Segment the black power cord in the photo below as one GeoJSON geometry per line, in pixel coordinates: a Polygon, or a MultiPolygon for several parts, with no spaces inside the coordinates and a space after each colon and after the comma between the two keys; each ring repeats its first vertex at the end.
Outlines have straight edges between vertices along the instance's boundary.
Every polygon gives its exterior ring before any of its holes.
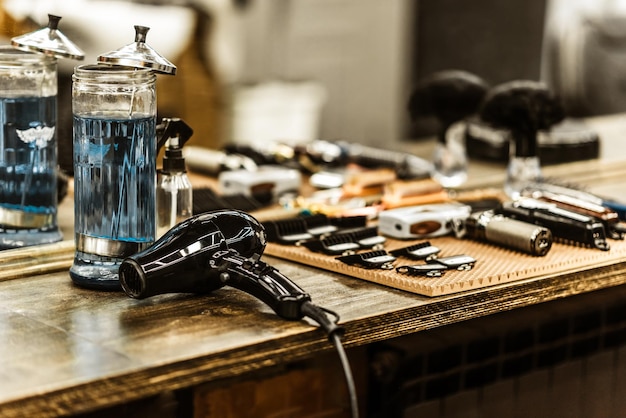
{"type": "Polygon", "coordinates": [[[341,340],[344,334],[344,328],[338,325],[339,315],[333,311],[316,305],[306,300],[301,307],[301,311],[305,317],[308,317],[320,325],[326,331],[329,340],[335,347],[338,353],[345,377],[350,401],[350,405],[352,414],[352,418],[358,418],[359,415],[356,388],[349,361],[341,340]]]}

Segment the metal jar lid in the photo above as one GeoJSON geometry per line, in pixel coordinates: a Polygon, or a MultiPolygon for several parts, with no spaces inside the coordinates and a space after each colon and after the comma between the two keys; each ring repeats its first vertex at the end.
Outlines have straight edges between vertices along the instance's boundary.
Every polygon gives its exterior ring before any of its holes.
{"type": "Polygon", "coordinates": [[[176,66],[159,54],[145,42],[147,33],[150,28],[143,26],[135,25],[135,42],[127,45],[119,49],[103,54],[98,57],[98,62],[106,64],[128,66],[132,67],[147,68],[160,73],[172,75],[176,74],[176,66]]]}
{"type": "Polygon", "coordinates": [[[20,50],[41,53],[58,58],[67,58],[79,60],[84,59],[85,53],[79,48],[62,33],[58,29],[58,25],[61,17],[49,14],[49,19],[47,27],[40,29],[36,31],[15,37],[11,39],[12,46],[20,50]]]}

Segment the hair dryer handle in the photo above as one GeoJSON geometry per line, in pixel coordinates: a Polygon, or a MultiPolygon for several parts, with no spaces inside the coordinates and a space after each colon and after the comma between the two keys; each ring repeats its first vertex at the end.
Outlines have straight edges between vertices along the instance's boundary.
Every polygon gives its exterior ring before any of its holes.
{"type": "Polygon", "coordinates": [[[276,314],[285,319],[298,320],[303,318],[302,305],[311,301],[310,296],[289,279],[273,267],[259,260],[257,255],[249,258],[243,257],[233,250],[217,251],[209,262],[211,268],[215,268],[221,271],[220,278],[225,284],[243,291],[263,301],[274,310],[276,314]]]}

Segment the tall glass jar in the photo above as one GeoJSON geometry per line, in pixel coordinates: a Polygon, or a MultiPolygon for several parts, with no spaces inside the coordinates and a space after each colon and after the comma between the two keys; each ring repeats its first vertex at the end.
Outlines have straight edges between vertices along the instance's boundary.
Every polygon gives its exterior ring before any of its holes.
{"type": "Polygon", "coordinates": [[[156,129],[156,76],[152,70],[124,66],[84,65],[76,67],[73,76],[72,96],[74,164],[75,232],[76,251],[73,264],[70,269],[70,276],[75,284],[85,287],[106,290],[121,290],[118,278],[118,268],[123,259],[153,244],[156,238],[156,156],[157,152],[156,129]]]}
{"type": "Polygon", "coordinates": [[[21,51],[8,46],[0,48],[0,249],[14,248],[56,242],[62,239],[57,223],[57,142],[55,133],[57,120],[57,59],[47,55],[21,51]]]}

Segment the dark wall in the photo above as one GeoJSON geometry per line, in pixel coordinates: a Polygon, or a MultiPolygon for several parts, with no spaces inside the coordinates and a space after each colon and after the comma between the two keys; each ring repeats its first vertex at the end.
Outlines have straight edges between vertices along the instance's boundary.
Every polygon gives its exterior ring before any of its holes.
{"type": "MultiPolygon", "coordinates": [[[[417,8],[413,33],[414,54],[411,65],[410,82],[414,84],[423,77],[435,71],[447,69],[459,69],[471,72],[483,78],[492,85],[515,79],[529,79],[538,80],[540,76],[542,47],[546,9],[546,0],[420,0],[417,8]]],[[[426,126],[412,126],[413,134],[430,129],[426,126]]]]}

